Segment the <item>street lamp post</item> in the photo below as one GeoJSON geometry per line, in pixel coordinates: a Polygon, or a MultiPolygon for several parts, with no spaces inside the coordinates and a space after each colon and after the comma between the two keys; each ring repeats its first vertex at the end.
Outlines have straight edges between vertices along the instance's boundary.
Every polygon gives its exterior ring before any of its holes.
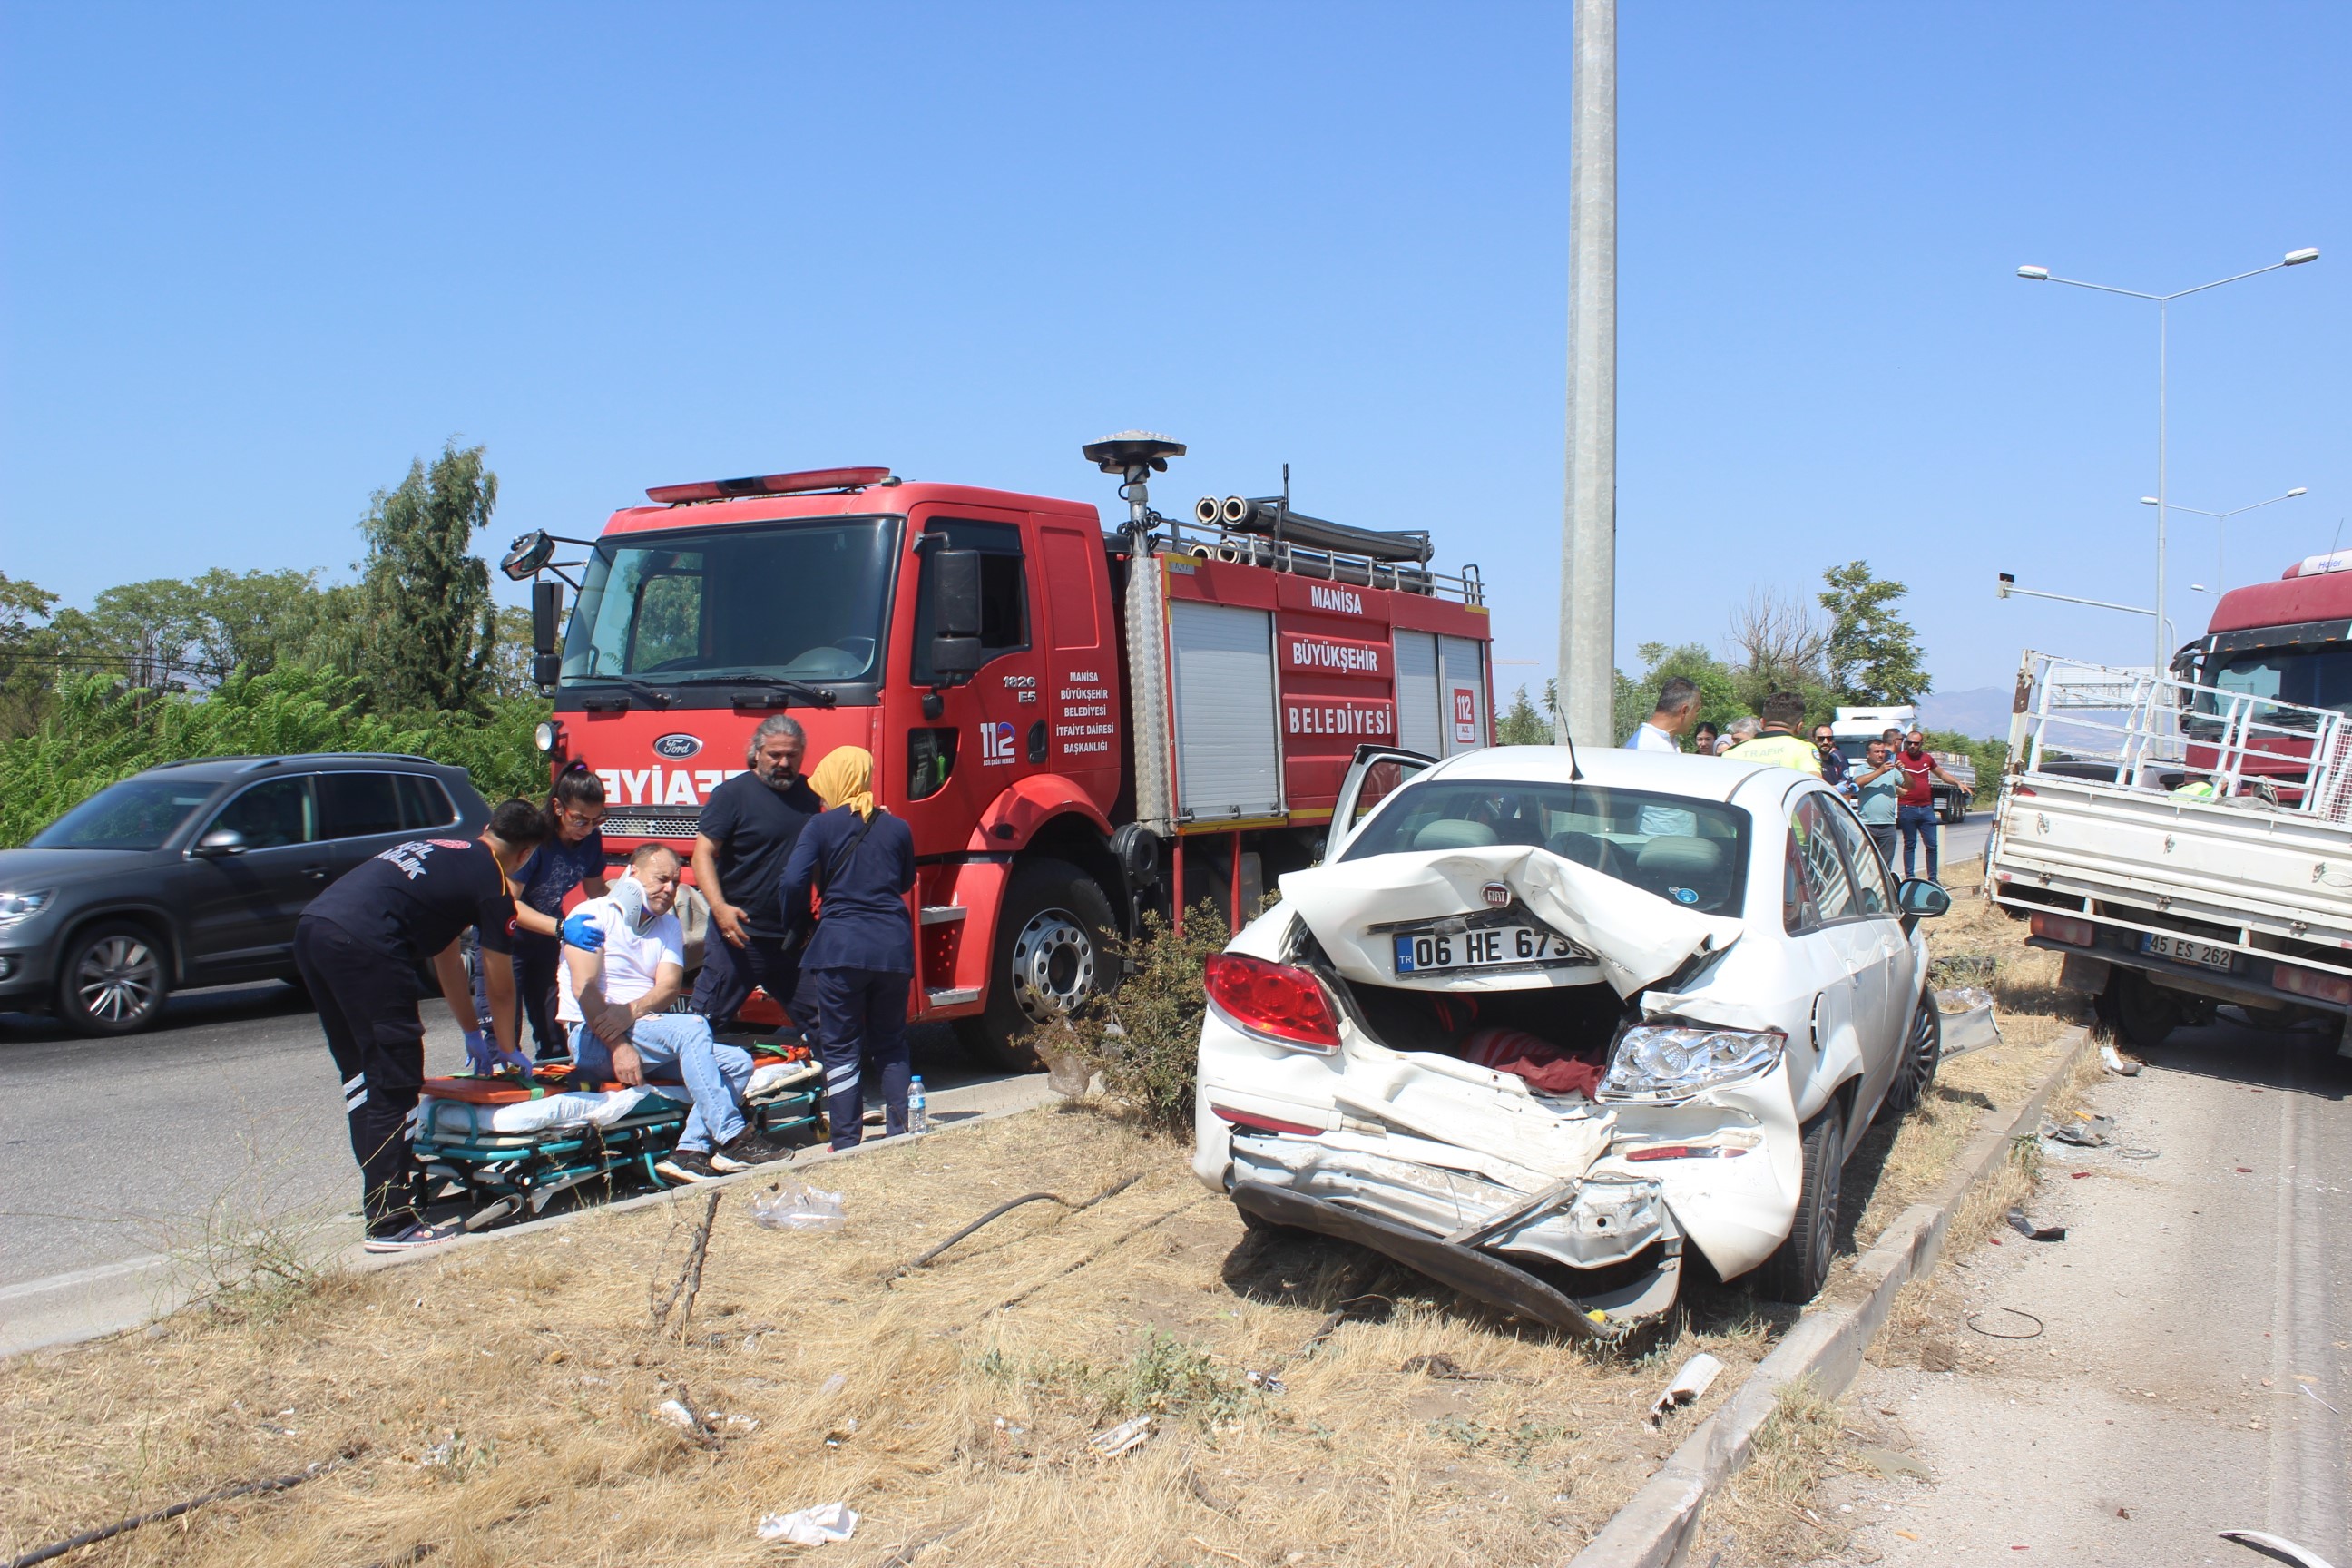
{"type": "MultiPolygon", "coordinates": [[[[1996,595],[2004,599],[2015,596],[2032,597],[2116,611],[2137,616],[2151,616],[2157,613],[2146,608],[2084,597],[2018,587],[2013,573],[1999,573],[1997,578],[1996,595]]],[[[2161,642],[2171,624],[2168,616],[2158,619],[2158,636],[2161,642]]],[[[2159,679],[2164,673],[2160,666],[2157,672],[2159,679]]]]}
{"type": "Polygon", "coordinates": [[[2055,282],[2156,302],[2158,306],[2158,486],[2156,500],[2158,521],[2154,611],[2156,642],[2153,668],[2159,676],[2165,668],[2169,649],[2165,646],[2166,545],[2168,504],[2168,310],[2170,301],[2273,270],[2317,260],[2320,251],[2314,246],[2288,252],[2281,260],[2206,284],[2159,295],[2058,277],[2043,266],[2029,265],[2017,268],[2017,276],[2026,280],[2055,282]]]}
{"type": "MultiPolygon", "coordinates": [[[[2234,516],[2307,493],[2307,487],[2298,486],[2280,495],[2225,511],[2214,511],[2175,505],[2171,509],[2215,519],[2217,525],[2217,567],[2214,592],[2218,594],[2226,588],[2223,566],[2226,533],[2220,525],[2234,516]]],[[[2163,503],[2158,497],[2141,497],[2141,504],[2162,507],[2163,503]]]]}

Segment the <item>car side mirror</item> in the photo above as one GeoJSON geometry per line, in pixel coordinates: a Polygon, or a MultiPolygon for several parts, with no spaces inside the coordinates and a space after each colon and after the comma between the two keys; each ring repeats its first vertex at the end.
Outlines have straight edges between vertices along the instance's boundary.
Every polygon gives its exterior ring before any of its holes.
{"type": "Polygon", "coordinates": [[[1952,907],[1952,898],[1948,890],[1935,882],[1916,879],[1901,882],[1897,891],[1897,905],[1903,915],[1908,919],[1935,918],[1947,914],[1952,907]]]}
{"type": "Polygon", "coordinates": [[[233,857],[247,852],[247,845],[245,836],[235,828],[215,828],[203,835],[193,847],[191,853],[198,858],[209,858],[233,857]]]}

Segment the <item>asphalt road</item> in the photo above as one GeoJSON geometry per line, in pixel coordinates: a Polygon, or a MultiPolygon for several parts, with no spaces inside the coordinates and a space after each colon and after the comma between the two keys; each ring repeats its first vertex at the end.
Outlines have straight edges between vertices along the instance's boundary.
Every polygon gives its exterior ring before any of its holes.
{"type": "MultiPolygon", "coordinates": [[[[307,1222],[355,1212],[360,1194],[335,1073],[315,1017],[291,987],[272,984],[175,994],[157,1029],[114,1042],[82,1039],[46,1018],[0,1014],[0,1287],[195,1247],[212,1231],[249,1227],[257,1216],[307,1222]]],[[[1005,1076],[974,1071],[943,1027],[913,1030],[915,1066],[933,1093],[986,1084],[1005,1076]]],[[[427,1073],[458,1071],[465,1064],[462,1041],[444,1005],[425,1004],[427,1073]]]]}
{"type": "Polygon", "coordinates": [[[2221,1529],[2256,1529],[2293,1540],[2336,1564],[2352,1557],[2352,1064],[2318,1031],[2273,1033],[2224,1025],[2177,1033],[2136,1079],[2110,1079],[2093,1092],[2093,1109],[2117,1119],[2116,1144],[2154,1152],[2137,1160],[2104,1149],[2050,1162],[2036,1216],[2068,1227],[2063,1241],[2036,1243],[2002,1229],[1999,1245],[1948,1259],[1955,1292],[1933,1336],[1957,1351],[1958,1368],[1931,1373],[1919,1363],[1868,1367],[1849,1399],[1856,1424],[1896,1423],[1928,1479],[1857,1471],[1830,1499],[1865,1523],[1847,1560],[1886,1563],[2252,1564],[2262,1560],[2215,1537],[2221,1529]]]}

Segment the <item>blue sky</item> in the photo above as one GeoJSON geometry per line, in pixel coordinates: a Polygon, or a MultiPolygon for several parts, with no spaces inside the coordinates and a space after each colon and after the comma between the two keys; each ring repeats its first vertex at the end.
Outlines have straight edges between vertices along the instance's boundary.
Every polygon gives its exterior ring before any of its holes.
{"type": "MultiPolygon", "coordinates": [[[[531,526],[580,533],[654,483],[846,462],[1116,503],[1076,446],[1139,424],[1192,444],[1155,499],[1272,489],[1286,459],[1301,510],[1373,526],[1425,526],[1488,576],[1505,687],[1549,673],[1555,637],[1565,320],[1568,18],[1565,5],[64,6],[0,9],[0,565],[80,601],[112,582],[224,566],[349,568],[366,498],[451,434],[487,444],[503,489],[492,546],[531,526]]],[[[2339,5],[1681,5],[1626,2],[1621,16],[1620,644],[1721,637],[1751,586],[1809,595],[1823,567],[1858,556],[1903,581],[1942,689],[2004,684],[2021,644],[2144,661],[2145,621],[1991,597],[1996,569],[2059,591],[2145,604],[2152,566],[2154,308],[2015,279],[2020,262],[2150,291],[2190,286],[2316,244],[2325,257],[2175,307],[2173,496],[2217,510],[2305,484],[2312,493],[2236,523],[2231,580],[2274,575],[2352,516],[2352,10],[2339,5]]],[[[2192,517],[2176,533],[2174,611],[2184,637],[2201,627],[2214,530],[2192,517]]]]}

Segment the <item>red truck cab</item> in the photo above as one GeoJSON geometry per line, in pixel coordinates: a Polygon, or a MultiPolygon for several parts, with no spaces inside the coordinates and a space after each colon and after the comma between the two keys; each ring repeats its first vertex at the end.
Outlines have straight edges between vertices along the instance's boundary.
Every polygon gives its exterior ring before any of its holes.
{"type": "MultiPolygon", "coordinates": [[[[2184,647],[2173,661],[2177,677],[2227,692],[2352,713],[2352,551],[2305,558],[2275,579],[2230,589],[2217,602],[2206,636],[2184,647]]],[[[2274,766],[2249,757],[2244,772],[2302,781],[2311,745],[2292,736],[2258,736],[2248,743],[2278,758],[2274,766]]],[[[2187,763],[2193,772],[2200,766],[2196,740],[2219,732],[2219,719],[2200,720],[2196,710],[2181,715],[2182,731],[2191,742],[2187,763]]],[[[2200,693],[2200,710],[2212,711],[2221,700],[2200,693]]],[[[2297,789],[2283,784],[2282,794],[2292,798],[2297,789]]]]}
{"type": "MultiPolygon", "coordinates": [[[[1426,533],[1378,534],[1281,512],[1273,540],[1209,522],[1205,534],[1150,512],[1129,468],[1129,528],[1107,535],[1093,505],[978,487],[901,480],[882,468],[840,469],[658,488],[612,516],[579,566],[576,599],[557,656],[549,604],[538,678],[553,689],[554,715],[543,736],[554,769],[579,759],[606,784],[605,841],[615,854],[654,838],[688,853],[709,792],[745,767],[749,737],[771,713],[787,710],[807,733],[806,768],[845,743],[873,752],[877,796],[912,827],[917,853],[918,1018],[951,1021],[980,1053],[1011,1066],[1035,1060],[1018,1037],[1109,983],[1112,942],[1148,908],[1172,909],[1177,884],[1244,905],[1245,890],[1311,862],[1347,763],[1359,745],[1407,743],[1435,754],[1487,743],[1492,708],[1486,616],[1474,567],[1448,579],[1428,567],[1426,533]]],[[[547,535],[518,541],[509,574],[550,569],[547,535]]]]}

